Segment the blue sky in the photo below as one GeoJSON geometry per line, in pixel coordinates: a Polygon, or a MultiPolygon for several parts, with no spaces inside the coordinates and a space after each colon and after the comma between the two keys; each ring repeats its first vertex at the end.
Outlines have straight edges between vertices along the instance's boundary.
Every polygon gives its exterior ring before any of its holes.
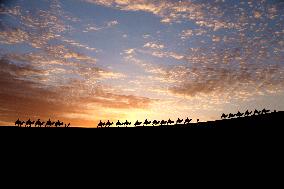
{"type": "Polygon", "coordinates": [[[183,0],[179,1],[167,0],[152,1],[148,0],[34,0],[28,1],[20,0],[2,1],[0,12],[1,86],[0,124],[8,124],[19,117],[25,119],[38,117],[60,119],[71,122],[77,126],[95,126],[99,120],[131,120],[181,118],[190,117],[204,121],[219,119],[221,113],[225,113],[266,108],[284,110],[284,61],[284,3],[280,1],[231,1],[225,0],[205,1],[183,0]]]}

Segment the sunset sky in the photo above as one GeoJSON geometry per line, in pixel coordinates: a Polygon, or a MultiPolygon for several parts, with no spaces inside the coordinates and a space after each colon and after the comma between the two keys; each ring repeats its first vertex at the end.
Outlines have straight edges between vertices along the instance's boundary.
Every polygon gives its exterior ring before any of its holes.
{"type": "Polygon", "coordinates": [[[153,120],[184,118],[188,117],[205,121],[220,119],[222,113],[259,109],[284,110],[284,0],[260,0],[250,1],[226,0],[75,0],[3,0],[0,6],[0,125],[14,125],[15,120],[19,118],[25,120],[30,118],[36,120],[59,119],[74,126],[95,127],[99,120],[117,122],[118,119],[122,121],[153,120]]]}

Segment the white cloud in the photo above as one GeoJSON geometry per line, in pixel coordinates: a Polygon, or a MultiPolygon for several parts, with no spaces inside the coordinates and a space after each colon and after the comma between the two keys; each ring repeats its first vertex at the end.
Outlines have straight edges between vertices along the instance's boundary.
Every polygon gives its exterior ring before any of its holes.
{"type": "Polygon", "coordinates": [[[158,44],[153,42],[149,42],[145,44],[144,47],[155,49],[164,49],[165,46],[161,44],[158,44]]]}

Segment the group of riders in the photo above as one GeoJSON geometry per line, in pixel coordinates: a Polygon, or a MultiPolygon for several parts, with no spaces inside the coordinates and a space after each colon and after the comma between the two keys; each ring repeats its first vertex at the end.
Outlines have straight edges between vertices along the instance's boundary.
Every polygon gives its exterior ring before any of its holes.
{"type": "MultiPolygon", "coordinates": [[[[187,117],[185,120],[178,118],[178,120],[177,121],[173,121],[170,119],[167,121],[164,120],[160,121],[155,120],[153,121],[148,121],[147,118],[144,122],[140,122],[137,120],[134,125],[135,127],[144,126],[156,126],[171,125],[175,123],[176,124],[189,124],[192,120],[187,117]]],[[[109,119],[106,123],[101,121],[98,124],[97,128],[102,127],[111,127],[114,123],[109,121],[109,119]]],[[[121,127],[122,126],[126,127],[131,125],[131,122],[129,122],[126,120],[125,122],[121,122],[118,120],[116,124],[117,127],[121,127]]],[[[198,118],[197,123],[199,120],[198,118]]]]}
{"type": "MultiPolygon", "coordinates": [[[[264,109],[259,111],[255,109],[253,113],[253,111],[246,110],[246,112],[244,113],[239,112],[239,111],[235,114],[230,113],[228,114],[223,113],[221,116],[221,119],[226,119],[226,118],[230,119],[231,118],[235,118],[244,116],[247,117],[253,115],[261,115],[266,114],[272,112],[269,110],[264,109]]],[[[273,111],[276,112],[276,110],[273,111]]]]}
{"type": "Polygon", "coordinates": [[[46,122],[42,121],[39,119],[36,121],[31,121],[30,119],[27,121],[21,121],[20,122],[19,117],[17,121],[15,121],[15,126],[22,127],[22,126],[27,127],[32,127],[33,124],[35,128],[36,127],[43,127],[41,126],[48,127],[52,127],[54,125],[55,127],[59,127],[64,125],[64,127],[69,127],[71,123],[65,124],[64,123],[59,121],[59,120],[55,122],[52,122],[50,119],[47,121],[46,122]]]}
{"type": "MultiPolygon", "coordinates": [[[[21,121],[20,122],[19,117],[17,121],[15,121],[15,126],[22,127],[22,126],[27,127],[32,127],[33,124],[35,128],[36,127],[43,127],[41,126],[48,127],[52,127],[53,125],[56,127],[64,126],[65,127],[69,127],[71,123],[65,124],[62,122],[58,121],[54,122],[49,119],[48,121],[44,122],[39,119],[36,121],[31,121],[30,119],[26,121],[21,121]]],[[[166,121],[167,120],[158,121],[156,120],[152,121],[148,121],[147,118],[144,122],[140,122],[137,120],[134,124],[135,127],[144,126],[159,126],[177,124],[189,124],[192,120],[187,117],[185,120],[178,118],[178,120],[174,121],[170,119],[166,121]]],[[[221,116],[221,119],[227,119],[240,117],[245,116],[245,117],[253,115],[261,115],[266,114],[272,112],[269,110],[264,109],[259,111],[255,109],[254,112],[248,110],[244,113],[239,112],[239,111],[235,114],[230,113],[228,114],[223,113],[221,116]]],[[[100,120],[97,127],[109,127],[113,126],[114,123],[109,121],[109,119],[107,122],[103,122],[100,120]]],[[[121,122],[118,120],[116,124],[117,127],[126,127],[131,125],[131,122],[125,121],[126,122],[121,122]]],[[[197,122],[199,122],[199,119],[197,119],[197,122]]],[[[273,111],[276,112],[276,110],[273,111]]]]}
{"type": "MultiPolygon", "coordinates": [[[[147,118],[144,122],[140,122],[137,120],[134,124],[135,127],[144,126],[159,126],[176,124],[189,124],[192,120],[187,117],[185,120],[178,118],[178,120],[177,121],[173,121],[170,119],[167,121],[164,120],[160,121],[155,120],[153,121],[148,121],[147,118]]],[[[272,111],[264,109],[259,111],[255,109],[254,112],[252,111],[247,110],[245,113],[242,113],[238,111],[236,114],[231,114],[233,113],[227,114],[223,113],[221,117],[221,119],[227,119],[240,117],[244,116],[259,115],[267,114],[271,112],[272,111]]],[[[114,123],[109,121],[109,119],[105,124],[105,122],[100,121],[97,126],[97,128],[102,127],[110,127],[114,125],[114,123]]],[[[118,120],[116,124],[117,127],[126,127],[131,125],[131,122],[129,122],[126,120],[125,122],[121,122],[118,120]]],[[[197,119],[197,124],[199,121],[199,119],[197,119]]],[[[276,112],[276,110],[273,111],[276,112]]]]}

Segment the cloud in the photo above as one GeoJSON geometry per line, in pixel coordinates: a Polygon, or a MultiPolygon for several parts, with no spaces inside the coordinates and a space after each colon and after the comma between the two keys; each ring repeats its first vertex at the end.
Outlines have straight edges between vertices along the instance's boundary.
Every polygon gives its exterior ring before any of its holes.
{"type": "Polygon", "coordinates": [[[128,54],[133,54],[135,51],[135,49],[128,49],[123,51],[125,52],[123,53],[128,54]]]}
{"type": "MultiPolygon", "coordinates": [[[[5,14],[12,17],[20,24],[14,25],[6,20],[1,20],[0,43],[6,45],[10,45],[27,44],[31,47],[28,52],[13,52],[3,49],[0,54],[0,85],[1,89],[0,94],[0,118],[1,122],[13,122],[19,117],[26,119],[29,117],[47,119],[50,117],[67,121],[71,121],[78,125],[95,124],[97,120],[92,118],[95,113],[107,118],[110,114],[107,110],[112,110],[145,109],[149,107],[153,100],[145,97],[125,94],[117,92],[110,92],[103,83],[107,80],[122,80],[126,78],[125,74],[114,71],[111,69],[103,69],[97,65],[98,59],[93,55],[91,56],[84,53],[84,50],[94,51],[99,54],[99,50],[77,41],[74,39],[68,39],[65,34],[71,34],[72,27],[66,23],[81,21],[70,15],[66,14],[61,8],[60,4],[54,1],[44,10],[36,9],[32,11],[27,11],[22,7],[12,7],[8,8],[1,5],[0,14],[5,14]],[[77,115],[78,119],[70,118],[77,115]],[[88,122],[86,118],[90,119],[88,122]]],[[[118,24],[118,21],[112,20],[104,24],[104,29],[112,27],[118,24]]],[[[113,117],[118,117],[119,113],[112,113],[113,117]]],[[[134,53],[134,49],[127,51],[131,54],[134,53]]]]}
{"type": "Polygon", "coordinates": [[[181,34],[180,35],[182,40],[187,39],[194,38],[192,37],[200,36],[204,35],[208,33],[207,30],[199,28],[200,29],[191,29],[183,30],[181,34]]]}
{"type": "Polygon", "coordinates": [[[1,35],[0,42],[6,44],[26,43],[30,45],[35,48],[41,48],[47,45],[48,41],[59,38],[62,33],[68,30],[71,26],[66,25],[61,18],[64,15],[60,8],[59,4],[55,1],[50,4],[50,10],[38,10],[31,12],[23,10],[18,6],[9,8],[1,7],[4,10],[0,14],[4,13],[8,15],[13,17],[19,24],[13,27],[11,23],[5,25],[4,30],[5,31],[1,31],[1,35]]]}
{"type": "Polygon", "coordinates": [[[151,49],[151,50],[135,49],[128,49],[124,50],[125,59],[130,60],[132,60],[134,63],[137,59],[134,57],[138,54],[149,55],[154,56],[160,58],[172,58],[177,60],[181,60],[185,58],[185,56],[181,54],[175,52],[167,51],[163,51],[164,46],[163,45],[159,45],[152,43],[147,43],[142,47],[151,49]],[[163,49],[160,49],[161,48],[163,49]]]}
{"type": "Polygon", "coordinates": [[[28,40],[29,39],[29,35],[25,32],[19,29],[11,29],[4,31],[0,31],[0,43],[7,44],[13,44],[22,43],[28,40]]]}
{"type": "Polygon", "coordinates": [[[114,20],[112,21],[111,21],[107,23],[107,27],[111,27],[117,25],[118,23],[118,21],[114,20]]]}
{"type": "Polygon", "coordinates": [[[86,83],[76,79],[68,80],[66,85],[60,86],[59,87],[47,85],[43,85],[39,80],[45,79],[45,71],[39,70],[30,65],[22,65],[20,66],[10,62],[10,60],[4,59],[0,59],[0,89],[0,101],[1,105],[0,112],[0,121],[13,122],[19,117],[23,119],[33,118],[34,119],[39,117],[43,119],[47,119],[51,117],[54,119],[61,119],[67,122],[74,121],[74,123],[85,125],[90,123],[83,119],[71,120],[69,115],[74,115],[78,114],[90,117],[90,109],[87,107],[91,105],[95,107],[118,109],[141,109],[146,108],[151,104],[152,100],[148,98],[129,95],[115,94],[107,92],[101,87],[97,86],[94,90],[90,90],[86,83]],[[30,79],[31,75],[38,75],[37,79],[30,79]]]}
{"type": "Polygon", "coordinates": [[[74,40],[62,38],[61,40],[64,42],[65,42],[70,45],[81,48],[85,48],[84,49],[96,52],[100,51],[99,50],[95,48],[87,46],[87,45],[77,42],[74,40]]]}
{"type": "MultiPolygon", "coordinates": [[[[35,69],[30,66],[17,66],[11,63],[4,59],[1,59],[0,79],[1,93],[0,91],[1,99],[1,115],[6,114],[9,115],[0,118],[1,120],[12,121],[18,116],[44,116],[59,115],[63,112],[67,112],[71,111],[70,108],[74,108],[73,112],[79,107],[75,107],[71,102],[67,103],[62,95],[56,91],[50,90],[27,78],[34,73],[43,73],[40,71],[35,69]]],[[[83,110],[81,109],[77,109],[78,111],[83,110]]]]}
{"type": "Polygon", "coordinates": [[[153,54],[151,55],[161,58],[172,58],[177,60],[181,60],[185,57],[184,56],[174,52],[160,51],[155,51],[151,53],[153,54]]]}
{"type": "Polygon", "coordinates": [[[151,37],[152,36],[148,34],[144,34],[142,37],[145,39],[147,39],[151,37]]]}
{"type": "Polygon", "coordinates": [[[228,66],[207,66],[205,67],[187,67],[181,66],[170,69],[164,76],[168,79],[177,81],[170,89],[172,93],[195,97],[203,94],[216,96],[221,99],[227,97],[239,99],[240,98],[256,96],[260,94],[269,94],[283,91],[284,87],[284,68],[276,65],[263,66],[255,65],[234,67],[228,66]]]}
{"type": "Polygon", "coordinates": [[[99,27],[97,26],[92,24],[88,24],[86,28],[83,32],[94,32],[110,28],[114,26],[119,24],[117,20],[112,20],[114,21],[110,21],[106,23],[105,24],[105,25],[99,27]]]}
{"type": "MultiPolygon", "coordinates": [[[[248,23],[252,22],[255,19],[279,19],[283,14],[282,10],[283,6],[282,2],[280,1],[268,3],[264,1],[256,2],[249,2],[249,6],[247,11],[247,6],[248,2],[242,1],[233,4],[225,1],[201,1],[203,2],[195,1],[183,1],[161,0],[154,1],[150,0],[83,0],[86,2],[92,3],[100,5],[125,11],[142,11],[151,13],[161,18],[161,23],[171,23],[175,22],[180,23],[189,21],[194,22],[197,26],[215,31],[222,29],[248,30],[248,23]],[[247,12],[253,12],[253,16],[248,16],[247,12]],[[262,10],[268,10],[268,14],[265,12],[262,10]]],[[[256,30],[258,26],[254,25],[252,29],[256,30]]]]}
{"type": "Polygon", "coordinates": [[[162,44],[157,44],[153,42],[149,42],[147,43],[143,46],[149,48],[154,49],[164,49],[165,46],[162,44]]]}

